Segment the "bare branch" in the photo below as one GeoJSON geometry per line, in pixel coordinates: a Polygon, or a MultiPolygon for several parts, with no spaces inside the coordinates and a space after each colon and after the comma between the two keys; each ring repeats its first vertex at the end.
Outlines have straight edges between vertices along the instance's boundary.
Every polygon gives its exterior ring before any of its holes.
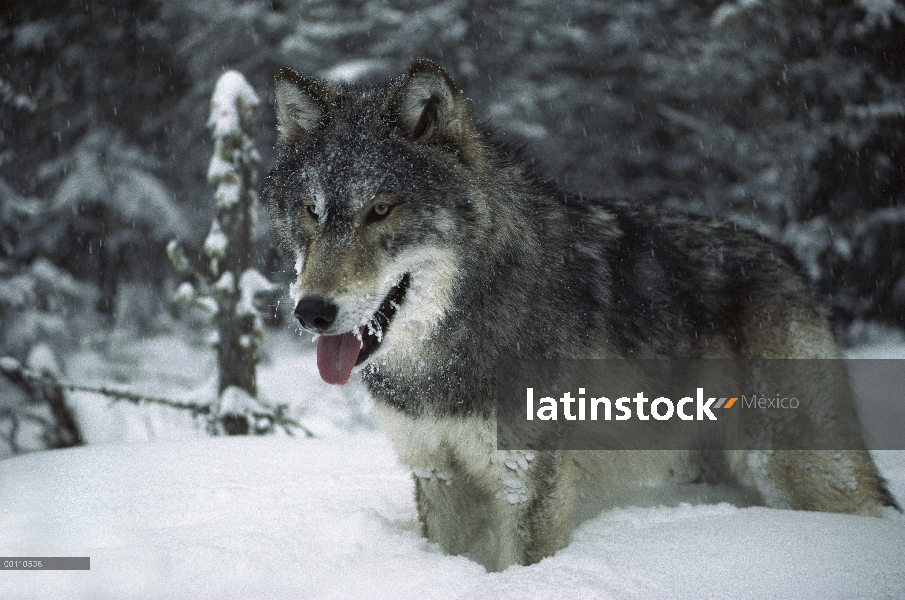
{"type": "MultiPolygon", "coordinates": [[[[100,386],[88,386],[58,381],[48,374],[39,374],[22,366],[17,360],[6,356],[0,360],[0,372],[16,382],[23,381],[34,387],[49,385],[68,391],[92,393],[107,396],[116,401],[126,401],[136,405],[147,404],[154,404],[191,412],[193,416],[210,416],[214,410],[210,404],[198,404],[142,394],[133,391],[100,386]]],[[[258,400],[256,401],[271,412],[251,412],[246,415],[256,420],[268,420],[281,427],[290,435],[294,433],[291,428],[299,429],[308,437],[316,437],[314,433],[302,424],[284,414],[288,406],[284,404],[270,406],[258,400]]]]}

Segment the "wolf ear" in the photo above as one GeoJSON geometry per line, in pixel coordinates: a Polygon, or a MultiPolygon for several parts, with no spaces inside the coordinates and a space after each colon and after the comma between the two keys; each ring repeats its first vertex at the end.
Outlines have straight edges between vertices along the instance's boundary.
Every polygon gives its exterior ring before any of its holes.
{"type": "Polygon", "coordinates": [[[275,74],[275,92],[277,104],[278,130],[280,141],[285,145],[290,145],[308,136],[311,132],[322,124],[326,116],[326,106],[336,94],[334,89],[327,84],[312,78],[304,77],[287,68],[282,68],[275,74]]]}
{"type": "Polygon", "coordinates": [[[445,70],[431,61],[422,59],[414,62],[410,67],[395,101],[395,110],[397,122],[412,141],[430,141],[438,132],[440,137],[455,142],[462,142],[469,129],[469,120],[466,102],[445,70]]]}

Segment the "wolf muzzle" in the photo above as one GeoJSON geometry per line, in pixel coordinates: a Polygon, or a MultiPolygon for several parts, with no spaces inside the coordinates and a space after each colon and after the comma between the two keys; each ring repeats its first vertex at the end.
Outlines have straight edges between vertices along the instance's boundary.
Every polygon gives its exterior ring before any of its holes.
{"type": "Polygon", "coordinates": [[[361,364],[371,356],[381,344],[393,318],[404,299],[410,283],[410,275],[406,272],[390,290],[378,308],[366,321],[349,331],[332,331],[339,312],[339,305],[323,296],[313,295],[304,296],[297,304],[294,313],[302,328],[308,331],[319,335],[317,342],[317,363],[322,379],[329,384],[342,385],[347,382],[354,367],[361,364]]]}
{"type": "Polygon", "coordinates": [[[358,359],[362,347],[361,328],[354,332],[346,332],[339,335],[326,335],[335,321],[338,313],[338,305],[321,296],[314,295],[303,297],[297,304],[294,313],[301,326],[306,330],[320,334],[317,346],[317,362],[319,371],[323,380],[329,384],[342,385],[347,382],[358,359]]]}

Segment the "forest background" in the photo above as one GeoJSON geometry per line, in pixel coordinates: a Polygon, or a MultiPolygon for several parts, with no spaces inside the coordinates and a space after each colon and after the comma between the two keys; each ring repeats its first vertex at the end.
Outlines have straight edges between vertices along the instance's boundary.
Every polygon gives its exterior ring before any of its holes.
{"type": "MultiPolygon", "coordinates": [[[[214,147],[206,123],[215,82],[227,68],[242,72],[263,100],[263,115],[252,132],[266,169],[276,146],[271,77],[282,66],[336,80],[367,82],[397,76],[416,58],[432,58],[446,67],[471,101],[476,115],[490,121],[503,140],[523,145],[558,186],[591,196],[620,197],[729,218],[791,248],[815,283],[815,291],[833,307],[836,328],[844,344],[862,343],[878,326],[905,329],[905,6],[895,0],[583,1],[516,0],[492,3],[458,0],[430,3],[405,0],[274,2],[119,0],[109,2],[8,0],[0,10],[0,355],[45,368],[88,344],[101,348],[115,337],[175,334],[202,339],[209,323],[196,312],[175,310],[170,299],[181,282],[164,249],[171,239],[180,239],[190,259],[199,259],[215,210],[206,174],[214,147]]],[[[275,248],[263,211],[255,239],[255,265],[272,281],[287,282],[292,268],[275,248]]],[[[0,432],[11,442],[11,423],[31,405],[14,383],[0,377],[0,432]]],[[[269,306],[268,323],[285,328],[290,326],[286,301],[269,306]]],[[[60,445],[59,423],[47,416],[44,445],[60,445]]]]}

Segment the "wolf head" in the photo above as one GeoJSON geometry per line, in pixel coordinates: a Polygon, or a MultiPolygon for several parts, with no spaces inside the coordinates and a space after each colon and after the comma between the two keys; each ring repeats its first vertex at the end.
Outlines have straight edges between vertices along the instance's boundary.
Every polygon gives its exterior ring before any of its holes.
{"type": "Polygon", "coordinates": [[[457,247],[474,242],[455,224],[481,210],[474,198],[482,157],[482,142],[471,119],[465,99],[444,70],[428,60],[413,62],[407,74],[385,85],[364,88],[337,85],[282,69],[277,73],[275,83],[281,151],[265,183],[264,195],[284,247],[295,256],[297,279],[292,287],[296,316],[302,328],[318,336],[318,367],[325,382],[345,384],[354,366],[361,365],[379,353],[397,351],[430,337],[447,311],[458,268],[457,247]]]}

